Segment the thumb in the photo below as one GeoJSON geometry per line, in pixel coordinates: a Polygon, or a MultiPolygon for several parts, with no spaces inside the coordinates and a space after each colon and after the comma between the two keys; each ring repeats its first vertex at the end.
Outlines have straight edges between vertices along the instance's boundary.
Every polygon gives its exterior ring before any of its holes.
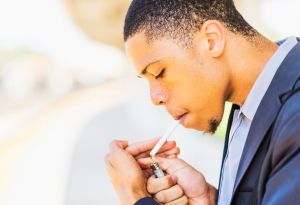
{"type": "Polygon", "coordinates": [[[188,166],[189,166],[184,160],[177,158],[165,158],[157,157],[156,160],[161,168],[166,172],[171,175],[175,175],[175,174],[177,171],[182,169],[188,166]]]}
{"type": "MultiPolygon", "coordinates": [[[[178,158],[169,158],[155,157],[155,162],[157,162],[161,168],[163,170],[169,174],[172,175],[177,171],[189,165],[184,161],[178,158]]],[[[150,158],[141,158],[143,159],[139,159],[138,162],[142,168],[149,168],[153,162],[154,161],[150,158]]]]}
{"type": "Polygon", "coordinates": [[[172,162],[169,162],[167,158],[157,157],[156,156],[154,161],[151,157],[147,157],[145,158],[141,158],[137,160],[140,166],[145,169],[145,168],[149,168],[153,162],[157,162],[163,170],[167,170],[164,168],[162,167],[165,167],[172,162]],[[165,166],[161,166],[162,163],[165,166]]]}

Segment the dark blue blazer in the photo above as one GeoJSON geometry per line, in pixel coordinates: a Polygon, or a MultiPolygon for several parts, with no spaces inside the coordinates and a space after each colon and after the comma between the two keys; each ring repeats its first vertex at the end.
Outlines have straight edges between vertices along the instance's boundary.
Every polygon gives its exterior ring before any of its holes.
{"type": "MultiPolygon", "coordinates": [[[[284,204],[289,205],[300,204],[300,43],[298,38],[298,44],[291,50],[278,69],[269,87],[260,104],[252,122],[242,155],[237,174],[231,204],[234,205],[254,205],[261,204],[280,205],[284,204]]],[[[229,132],[233,117],[233,113],[237,106],[233,105],[229,119],[224,148],[224,156],[227,151],[229,132]]],[[[159,204],[150,198],[146,198],[137,202],[135,205],[157,205],[159,204]]]]}

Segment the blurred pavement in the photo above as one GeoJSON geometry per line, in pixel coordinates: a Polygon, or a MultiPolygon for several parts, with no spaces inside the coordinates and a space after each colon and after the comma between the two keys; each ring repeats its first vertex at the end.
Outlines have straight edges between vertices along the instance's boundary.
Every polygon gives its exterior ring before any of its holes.
{"type": "MultiPolygon", "coordinates": [[[[124,79],[105,83],[101,85],[76,91],[60,99],[54,99],[45,97],[39,101],[29,103],[24,107],[17,109],[13,113],[13,109],[9,109],[0,116],[0,122],[7,122],[0,125],[0,205],[41,205],[61,205],[104,204],[117,204],[117,200],[106,174],[103,160],[109,143],[112,139],[127,139],[131,141],[142,140],[161,135],[173,120],[165,112],[163,108],[154,107],[149,100],[146,84],[137,83],[133,80],[124,79]]],[[[197,132],[180,128],[173,134],[182,151],[181,157],[185,159],[205,174],[209,182],[217,184],[222,148],[222,140],[209,136],[203,136],[197,132]]]]}

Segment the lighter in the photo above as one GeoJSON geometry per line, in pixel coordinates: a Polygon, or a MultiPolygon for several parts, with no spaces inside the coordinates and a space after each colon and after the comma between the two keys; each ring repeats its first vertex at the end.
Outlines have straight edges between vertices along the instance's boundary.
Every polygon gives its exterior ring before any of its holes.
{"type": "Polygon", "coordinates": [[[150,166],[153,171],[156,178],[161,178],[165,176],[165,175],[162,169],[160,168],[158,163],[156,162],[155,161],[155,156],[161,147],[165,144],[167,140],[175,130],[178,126],[180,123],[179,119],[172,124],[172,125],[160,139],[151,151],[150,154],[151,157],[153,162],[150,166]]]}
{"type": "Polygon", "coordinates": [[[154,174],[156,177],[157,178],[161,178],[165,176],[165,175],[162,169],[160,168],[158,163],[157,162],[153,162],[150,167],[151,167],[152,171],[153,169],[154,174]]]}

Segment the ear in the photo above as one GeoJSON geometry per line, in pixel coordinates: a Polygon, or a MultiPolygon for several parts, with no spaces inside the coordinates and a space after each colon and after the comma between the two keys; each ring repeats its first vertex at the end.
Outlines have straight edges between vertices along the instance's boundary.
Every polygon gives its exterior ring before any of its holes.
{"type": "Polygon", "coordinates": [[[215,20],[208,20],[202,25],[201,32],[202,35],[206,41],[206,46],[207,50],[212,57],[216,58],[220,57],[223,53],[225,48],[225,29],[224,27],[219,21],[215,20]]]}

